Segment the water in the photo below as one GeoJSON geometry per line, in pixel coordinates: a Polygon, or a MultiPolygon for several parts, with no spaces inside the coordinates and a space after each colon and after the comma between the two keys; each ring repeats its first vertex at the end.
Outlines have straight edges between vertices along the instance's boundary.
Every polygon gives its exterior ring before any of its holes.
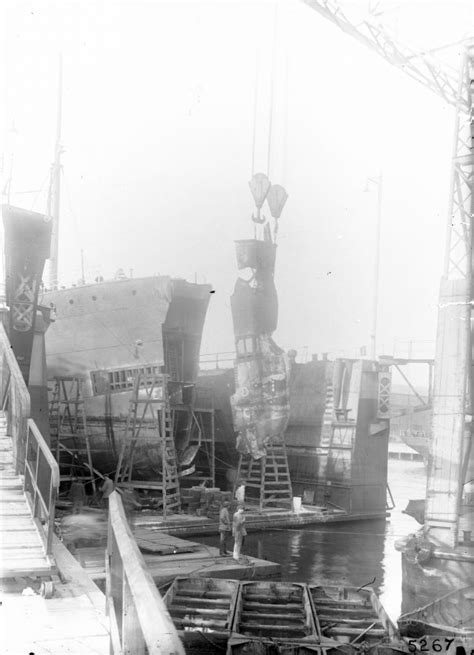
{"type": "MultiPolygon", "coordinates": [[[[383,604],[394,621],[399,616],[401,604],[401,555],[393,546],[397,539],[417,530],[420,526],[414,519],[402,513],[410,498],[424,498],[426,479],[425,467],[422,462],[389,460],[389,483],[396,506],[388,520],[349,522],[323,526],[315,525],[300,529],[285,529],[249,534],[245,540],[244,554],[280,563],[282,567],[281,579],[301,582],[330,584],[341,583],[359,586],[369,584],[379,593],[383,604]]],[[[204,543],[216,545],[216,539],[212,537],[198,539],[204,543]]]]}

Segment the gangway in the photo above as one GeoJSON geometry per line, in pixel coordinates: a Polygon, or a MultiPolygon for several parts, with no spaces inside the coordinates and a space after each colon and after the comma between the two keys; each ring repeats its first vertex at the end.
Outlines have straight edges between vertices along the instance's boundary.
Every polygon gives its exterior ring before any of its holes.
{"type": "MultiPolygon", "coordinates": [[[[52,542],[54,527],[55,500],[59,485],[59,468],[34,421],[30,417],[30,396],[20,369],[3,326],[0,323],[1,387],[2,406],[0,416],[0,487],[1,491],[0,508],[0,578],[12,578],[26,576],[46,578],[56,574],[56,567],[52,553],[52,542]]],[[[42,589],[45,595],[52,593],[51,580],[45,580],[42,589]]]]}

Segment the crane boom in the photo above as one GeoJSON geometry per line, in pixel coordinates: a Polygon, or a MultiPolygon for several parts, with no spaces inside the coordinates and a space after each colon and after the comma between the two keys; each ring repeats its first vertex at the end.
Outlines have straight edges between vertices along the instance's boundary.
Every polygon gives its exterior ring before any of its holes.
{"type": "Polygon", "coordinates": [[[351,36],[376,52],[393,65],[401,69],[408,75],[438,95],[450,104],[457,107],[461,104],[461,111],[468,112],[469,108],[466,99],[466,93],[461,93],[461,103],[459,103],[459,95],[458,80],[456,74],[448,69],[444,68],[429,54],[418,53],[409,47],[401,45],[395,42],[383,27],[367,19],[358,25],[354,25],[343,12],[340,6],[332,0],[303,0],[303,2],[351,36]]]}

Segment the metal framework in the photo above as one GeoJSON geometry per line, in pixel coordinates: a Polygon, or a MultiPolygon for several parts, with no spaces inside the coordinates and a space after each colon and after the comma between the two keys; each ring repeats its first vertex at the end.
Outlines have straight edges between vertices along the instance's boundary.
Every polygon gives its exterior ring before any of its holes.
{"type": "MultiPolygon", "coordinates": [[[[459,100],[458,83],[456,72],[442,67],[431,54],[417,52],[411,48],[395,42],[386,29],[372,18],[368,17],[358,25],[354,25],[344,13],[341,7],[333,0],[303,0],[303,2],[351,36],[377,53],[393,65],[401,69],[408,75],[441,97],[450,104],[458,108],[459,100]]],[[[460,103],[464,111],[469,111],[469,104],[467,99],[464,95],[460,103]]]]}
{"type": "Polygon", "coordinates": [[[347,33],[371,49],[455,107],[455,124],[444,272],[441,283],[434,377],[432,446],[427,485],[427,503],[425,515],[425,530],[432,540],[454,548],[460,542],[459,519],[463,498],[471,497],[469,482],[473,477],[472,430],[472,395],[471,310],[473,300],[472,275],[473,160],[474,115],[473,110],[474,78],[474,48],[472,42],[467,44],[464,50],[459,76],[438,64],[431,55],[420,53],[395,43],[385,28],[368,19],[355,26],[333,0],[303,0],[306,4],[347,33]]]}

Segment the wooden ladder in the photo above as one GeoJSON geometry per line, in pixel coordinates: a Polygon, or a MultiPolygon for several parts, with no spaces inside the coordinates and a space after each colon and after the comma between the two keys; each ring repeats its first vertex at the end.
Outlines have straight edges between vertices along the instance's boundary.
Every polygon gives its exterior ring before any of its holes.
{"type": "Polygon", "coordinates": [[[94,470],[90,445],[90,441],[84,404],[82,379],[76,376],[62,376],[53,378],[53,386],[50,398],[49,409],[50,428],[52,441],[55,446],[55,456],[60,468],[60,481],[68,481],[77,476],[82,482],[90,482],[95,495],[96,487],[94,470]],[[88,474],[83,474],[84,469],[88,469],[88,474]]]}
{"type": "Polygon", "coordinates": [[[266,455],[258,460],[244,455],[240,455],[237,476],[237,480],[243,480],[247,488],[259,490],[259,508],[261,512],[268,506],[286,507],[291,508],[293,494],[286,450],[284,442],[278,443],[273,442],[266,445],[266,455]]]}
{"type": "Polygon", "coordinates": [[[168,387],[168,375],[142,374],[136,377],[130,404],[125,437],[120,454],[115,477],[116,484],[123,487],[138,489],[156,489],[161,491],[163,512],[164,517],[171,511],[179,512],[181,508],[180,490],[174,434],[173,418],[169,400],[168,387]],[[135,450],[140,438],[144,433],[151,434],[161,445],[162,464],[160,481],[141,481],[133,478],[134,460],[135,450]]]}

